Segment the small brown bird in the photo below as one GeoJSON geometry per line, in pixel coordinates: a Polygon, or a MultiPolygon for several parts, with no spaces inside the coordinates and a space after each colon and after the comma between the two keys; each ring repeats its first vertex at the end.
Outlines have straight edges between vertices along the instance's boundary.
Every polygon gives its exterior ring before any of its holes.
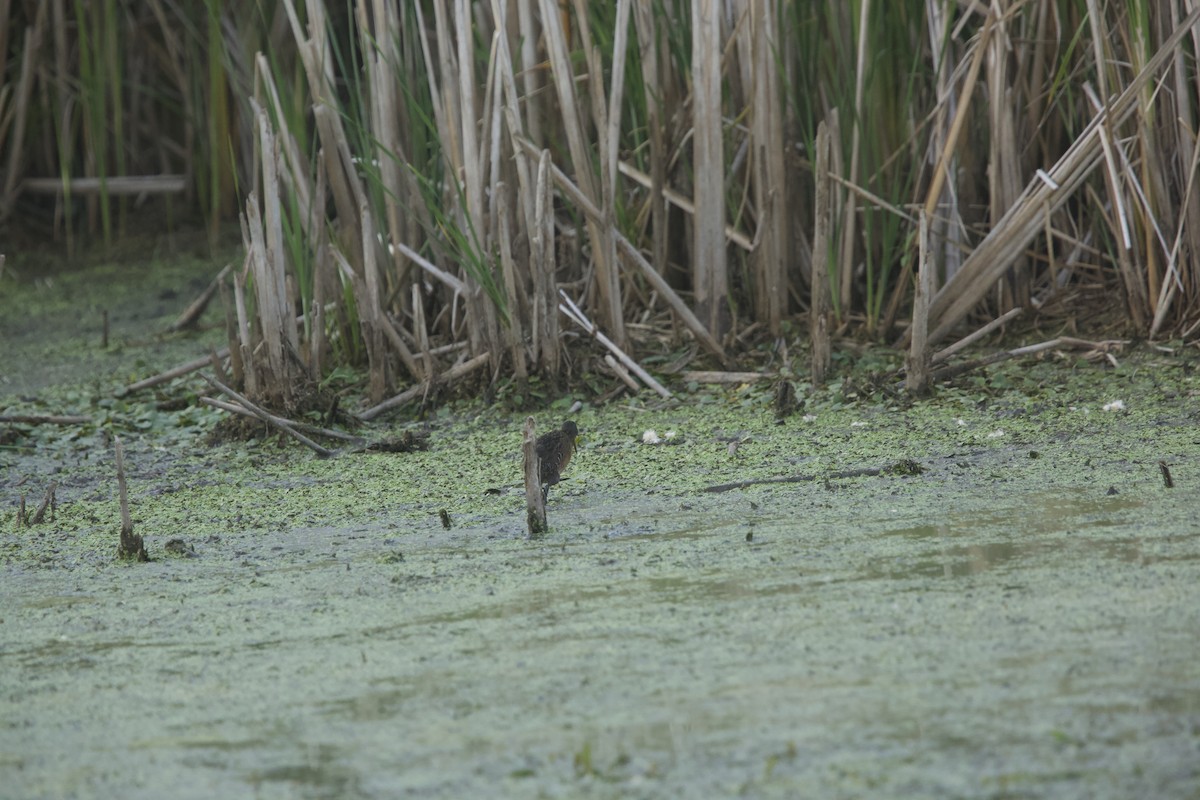
{"type": "Polygon", "coordinates": [[[540,462],[540,479],[544,500],[548,495],[549,487],[560,482],[562,473],[569,463],[575,450],[578,436],[578,429],[575,422],[568,420],[563,423],[561,428],[542,435],[536,440],[536,452],[540,462]]]}

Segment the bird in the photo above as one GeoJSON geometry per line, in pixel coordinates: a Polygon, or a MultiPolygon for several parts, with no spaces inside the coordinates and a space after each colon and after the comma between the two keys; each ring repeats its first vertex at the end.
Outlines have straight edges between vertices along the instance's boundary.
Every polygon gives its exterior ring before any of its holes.
{"type": "Polygon", "coordinates": [[[536,441],[536,451],[540,464],[540,473],[539,478],[542,488],[544,501],[548,496],[549,487],[560,482],[562,473],[568,465],[575,450],[579,433],[575,421],[568,420],[563,423],[561,428],[539,436],[536,441]]]}

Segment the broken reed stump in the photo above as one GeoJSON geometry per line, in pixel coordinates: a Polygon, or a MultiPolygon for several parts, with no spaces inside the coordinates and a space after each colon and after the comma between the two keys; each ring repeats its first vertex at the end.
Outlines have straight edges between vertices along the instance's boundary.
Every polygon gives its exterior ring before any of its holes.
{"type": "Polygon", "coordinates": [[[910,348],[906,363],[906,389],[916,395],[928,395],[931,385],[931,356],[928,344],[928,307],[934,291],[933,266],[930,261],[928,243],[928,215],[923,209],[919,216],[918,259],[918,269],[912,316],[910,348]]]}
{"type": "Polygon", "coordinates": [[[810,319],[810,338],[812,345],[811,378],[814,387],[824,386],[832,364],[832,355],[830,337],[830,321],[832,301],[828,270],[828,246],[830,226],[830,212],[828,162],[831,136],[823,120],[819,123],[816,144],[816,165],[815,224],[813,244],[810,319]]]}
{"type": "Polygon", "coordinates": [[[56,498],[55,494],[58,485],[58,481],[52,481],[49,486],[41,503],[36,510],[30,522],[34,524],[39,524],[43,522],[48,508],[50,512],[51,521],[53,521],[56,509],[56,498]]]}
{"type": "Polygon", "coordinates": [[[530,538],[537,538],[548,531],[545,506],[545,498],[541,486],[541,467],[536,445],[535,420],[530,416],[525,420],[523,443],[524,482],[527,505],[527,524],[530,538]]]}
{"type": "Polygon", "coordinates": [[[119,437],[115,437],[115,448],[121,519],[120,541],[117,553],[118,557],[143,562],[149,561],[144,544],[143,538],[133,532],[133,526],[129,510],[124,463],[123,445],[119,437]]]}

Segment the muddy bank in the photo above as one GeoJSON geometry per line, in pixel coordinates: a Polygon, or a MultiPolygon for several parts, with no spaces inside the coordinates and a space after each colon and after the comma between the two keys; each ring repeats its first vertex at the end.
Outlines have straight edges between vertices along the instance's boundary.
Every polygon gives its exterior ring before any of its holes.
{"type": "MultiPolygon", "coordinates": [[[[524,538],[517,458],[521,416],[464,410],[433,421],[426,453],[366,453],[325,462],[271,440],[207,448],[184,424],[126,436],[134,520],[155,561],[131,565],[113,559],[119,522],[104,422],[73,437],[30,432],[5,454],[0,497],[0,794],[22,797],[393,797],[930,796],[963,797],[1186,797],[1200,792],[1200,565],[1197,381],[1188,350],[1136,350],[1116,370],[1038,359],[989,373],[910,408],[846,399],[840,391],[803,392],[807,413],[775,425],[768,389],[683,390],[675,405],[638,401],[578,413],[584,444],[550,501],[551,536],[536,542],[524,538]],[[54,522],[13,530],[18,493],[35,495],[52,475],[63,484],[54,522]],[[890,465],[913,459],[921,473],[827,479],[839,471],[890,465]],[[708,493],[713,484],[796,475],[815,479],[708,493]],[[644,430],[676,431],[672,445],[642,445],[644,430]],[[1166,489],[1157,462],[1168,463],[1176,487],[1166,489]]],[[[544,430],[563,417],[562,408],[537,415],[544,430]]],[[[83,389],[80,402],[90,409],[103,392],[83,389]]]]}

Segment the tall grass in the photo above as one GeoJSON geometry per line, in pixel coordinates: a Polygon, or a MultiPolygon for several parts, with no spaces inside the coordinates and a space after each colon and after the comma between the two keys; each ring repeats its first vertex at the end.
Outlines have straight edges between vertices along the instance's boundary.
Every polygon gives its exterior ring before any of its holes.
{"type": "MultiPolygon", "coordinates": [[[[60,176],[70,236],[73,177],[181,172],[189,176],[190,201],[214,226],[240,205],[275,214],[261,245],[283,302],[250,302],[260,331],[301,315],[295,355],[313,380],[341,364],[365,364],[375,400],[414,382],[434,391],[440,373],[517,381],[525,391],[566,379],[581,366],[559,339],[577,326],[557,313],[561,289],[613,343],[652,364],[689,345],[727,365],[756,334],[780,337],[808,306],[815,277],[833,329],[890,341],[908,332],[919,251],[925,258],[928,345],[1018,306],[1055,320],[1097,311],[1147,336],[1195,336],[1200,327],[1197,58],[1200,8],[1189,2],[1066,0],[963,5],[949,0],[837,1],[513,0],[391,3],[382,0],[207,2],[203,5],[55,2],[12,6],[0,103],[0,224],[24,225],[37,215],[17,203],[23,177],[60,176]],[[831,142],[818,177],[813,153],[822,123],[831,142]],[[265,203],[270,174],[278,176],[277,203],[265,203]],[[918,248],[918,219],[928,220],[927,249],[918,248]],[[822,209],[813,207],[817,184],[829,188],[822,209]],[[817,213],[825,224],[814,251],[817,213]]],[[[110,231],[113,201],[101,189],[88,230],[110,231]]]]}

